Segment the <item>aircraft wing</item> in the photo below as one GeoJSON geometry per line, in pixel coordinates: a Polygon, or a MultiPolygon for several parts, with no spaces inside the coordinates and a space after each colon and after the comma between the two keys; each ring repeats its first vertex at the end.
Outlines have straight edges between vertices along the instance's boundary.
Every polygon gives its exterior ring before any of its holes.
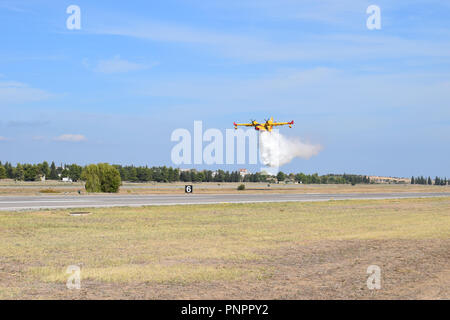
{"type": "Polygon", "coordinates": [[[252,126],[259,125],[259,123],[252,124],[250,123],[244,123],[242,124],[236,123],[235,122],[233,123],[235,127],[240,126],[252,126]]]}
{"type": "Polygon", "coordinates": [[[288,125],[293,125],[294,123],[294,121],[290,121],[292,122],[276,122],[271,125],[275,126],[288,125]]]}

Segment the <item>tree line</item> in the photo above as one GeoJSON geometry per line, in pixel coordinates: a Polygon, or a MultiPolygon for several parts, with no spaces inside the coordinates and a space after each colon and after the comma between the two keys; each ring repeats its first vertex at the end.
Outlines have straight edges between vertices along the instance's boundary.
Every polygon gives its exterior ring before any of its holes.
{"type": "Polygon", "coordinates": [[[368,176],[361,175],[341,174],[343,175],[329,174],[320,176],[316,173],[314,174],[294,173],[286,174],[280,171],[275,177],[261,172],[252,173],[248,173],[242,176],[239,171],[225,171],[220,169],[216,171],[208,170],[183,170],[176,168],[168,167],[164,166],[160,167],[142,167],[114,165],[118,170],[123,181],[138,182],[148,182],[152,181],[161,182],[256,182],[262,182],[289,181],[307,184],[359,184],[363,183],[367,184],[371,182],[368,176]]]}
{"type": "Polygon", "coordinates": [[[450,184],[450,180],[446,178],[442,178],[437,176],[435,177],[434,182],[429,176],[428,178],[421,176],[416,177],[412,176],[411,179],[411,184],[431,185],[446,185],[450,184]]]}
{"type": "MultiPolygon", "coordinates": [[[[239,171],[209,170],[186,170],[164,166],[137,166],[129,165],[125,166],[119,165],[112,165],[119,173],[121,181],[138,182],[268,182],[287,181],[305,184],[366,184],[373,183],[367,175],[344,174],[325,174],[325,175],[298,173],[285,173],[280,171],[275,177],[261,172],[249,173],[245,175],[241,175],[239,171]]],[[[22,164],[18,163],[15,167],[10,162],[0,163],[0,179],[12,179],[20,181],[38,181],[45,176],[46,180],[61,180],[66,177],[74,181],[84,180],[82,178],[83,170],[87,167],[74,164],[62,164],[58,166],[53,162],[49,163],[45,161],[38,164],[22,164]]],[[[422,176],[418,177],[411,177],[411,184],[436,185],[447,185],[450,181],[446,178],[437,177],[433,180],[422,176]]]]}
{"type": "Polygon", "coordinates": [[[63,178],[69,178],[73,181],[77,181],[80,180],[83,167],[76,164],[64,165],[56,166],[53,161],[50,166],[45,160],[43,163],[35,164],[21,164],[19,163],[15,166],[8,162],[3,163],[0,160],[0,179],[13,179],[19,181],[39,181],[43,176],[48,180],[60,180],[63,178]]]}
{"type": "MultiPolygon", "coordinates": [[[[288,181],[306,184],[366,184],[371,183],[369,177],[363,175],[341,174],[343,175],[334,174],[320,175],[316,174],[292,173],[287,174],[280,171],[275,177],[261,172],[249,173],[245,175],[241,175],[239,171],[209,170],[185,170],[164,166],[154,167],[142,166],[132,166],[113,165],[120,175],[121,181],[138,182],[265,182],[288,181]]],[[[12,179],[20,181],[39,181],[43,176],[47,180],[61,180],[66,177],[74,181],[83,180],[83,172],[88,166],[83,167],[76,164],[62,164],[57,167],[54,161],[49,165],[47,161],[37,164],[21,164],[19,163],[15,166],[8,162],[4,163],[0,162],[0,179],[12,179]]]]}

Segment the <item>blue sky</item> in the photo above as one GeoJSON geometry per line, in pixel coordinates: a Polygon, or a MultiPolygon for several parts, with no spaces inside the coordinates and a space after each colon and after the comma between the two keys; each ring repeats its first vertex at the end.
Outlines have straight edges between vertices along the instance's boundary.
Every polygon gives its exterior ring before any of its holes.
{"type": "MultiPolygon", "coordinates": [[[[134,1],[130,2],[92,1],[16,1],[0,1],[0,160],[14,162],[40,162],[44,160],[71,163],[107,162],[125,164],[171,165],[170,152],[175,143],[170,141],[171,132],[178,128],[193,129],[193,120],[203,120],[203,128],[232,128],[233,121],[262,120],[270,116],[281,121],[295,119],[294,129],[282,129],[283,134],[323,145],[322,153],[308,160],[297,159],[280,169],[287,172],[354,173],[399,176],[424,175],[450,175],[450,3],[446,1],[332,1],[255,0],[249,1],[134,1]],[[371,3],[381,7],[382,30],[366,29],[366,9],[371,3]],[[73,3],[81,8],[81,30],[68,30],[66,8],[73,3]]],[[[222,165],[223,169],[232,170],[240,166],[222,165]]]]}

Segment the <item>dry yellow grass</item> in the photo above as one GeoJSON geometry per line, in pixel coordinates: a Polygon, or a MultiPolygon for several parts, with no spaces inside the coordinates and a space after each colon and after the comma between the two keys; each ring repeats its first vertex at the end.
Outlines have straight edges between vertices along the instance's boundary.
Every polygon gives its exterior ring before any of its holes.
{"type": "MultiPolygon", "coordinates": [[[[246,187],[246,191],[238,191],[237,188],[240,183],[194,183],[194,192],[202,194],[231,193],[335,193],[373,193],[406,192],[441,192],[450,193],[450,186],[437,186],[401,184],[381,184],[357,185],[353,186],[349,185],[312,185],[290,184],[275,184],[259,183],[245,183],[246,187]]],[[[76,194],[80,191],[85,194],[84,185],[81,183],[66,183],[54,181],[38,182],[15,182],[2,180],[0,183],[0,195],[38,195],[44,193],[49,189],[53,190],[62,194],[76,194]]],[[[133,183],[125,182],[120,190],[120,194],[184,194],[184,185],[193,183],[133,183]]]]}
{"type": "Polygon", "coordinates": [[[82,281],[97,283],[109,283],[118,285],[146,283],[163,284],[233,283],[237,281],[246,281],[253,283],[271,278],[278,267],[267,263],[275,255],[289,248],[306,246],[321,241],[333,241],[400,240],[423,241],[430,239],[447,241],[450,237],[450,198],[425,199],[337,201],[306,203],[238,204],[91,209],[92,214],[85,216],[69,216],[68,210],[25,212],[0,212],[0,298],[18,298],[30,295],[30,288],[39,296],[55,297],[45,282],[56,285],[59,291],[63,290],[68,276],[64,273],[68,265],[82,265],[82,281]]]}

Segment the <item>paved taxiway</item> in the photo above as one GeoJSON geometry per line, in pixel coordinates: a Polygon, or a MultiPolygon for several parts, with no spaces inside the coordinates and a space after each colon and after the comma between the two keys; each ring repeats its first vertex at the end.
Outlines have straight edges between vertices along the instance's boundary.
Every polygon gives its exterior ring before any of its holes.
{"type": "Polygon", "coordinates": [[[362,199],[390,199],[413,198],[440,197],[450,197],[450,193],[378,193],[328,194],[278,194],[201,194],[179,195],[88,195],[65,196],[63,195],[55,196],[0,196],[0,210],[7,211],[48,209],[79,208],[135,206],[164,205],[210,204],[221,203],[250,203],[267,202],[318,201],[339,200],[362,199]]]}

